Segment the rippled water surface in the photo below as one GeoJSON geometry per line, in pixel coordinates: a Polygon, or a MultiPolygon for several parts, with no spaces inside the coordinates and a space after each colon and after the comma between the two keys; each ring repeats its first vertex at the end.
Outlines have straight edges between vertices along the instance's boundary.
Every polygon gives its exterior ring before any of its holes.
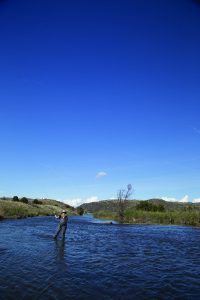
{"type": "Polygon", "coordinates": [[[82,217],[69,217],[68,227],[64,243],[59,235],[57,240],[52,239],[58,224],[54,217],[40,217],[21,220],[5,220],[0,222],[0,299],[62,299],[111,299],[200,299],[200,229],[190,227],[172,226],[147,226],[114,224],[105,226],[104,221],[95,219],[90,216],[82,217]]]}

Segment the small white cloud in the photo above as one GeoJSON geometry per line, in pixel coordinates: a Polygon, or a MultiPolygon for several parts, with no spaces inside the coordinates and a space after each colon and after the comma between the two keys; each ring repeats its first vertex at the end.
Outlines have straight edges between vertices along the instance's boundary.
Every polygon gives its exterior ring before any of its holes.
{"type": "Polygon", "coordinates": [[[162,201],[163,200],[171,202],[189,202],[188,199],[189,198],[187,194],[185,197],[184,197],[180,200],[174,198],[162,197],[162,201]]]}
{"type": "Polygon", "coordinates": [[[196,198],[198,199],[194,199],[193,203],[200,203],[200,198],[196,198]]]}
{"type": "Polygon", "coordinates": [[[79,206],[84,203],[98,202],[99,201],[98,197],[94,196],[92,197],[91,197],[85,200],[81,198],[64,200],[62,202],[71,206],[75,207],[79,206]]]}
{"type": "Polygon", "coordinates": [[[189,202],[188,199],[189,198],[187,194],[186,196],[182,198],[179,202],[189,202]]]}
{"type": "Polygon", "coordinates": [[[173,202],[177,202],[178,200],[174,198],[162,197],[162,200],[173,202]]]}
{"type": "Polygon", "coordinates": [[[95,178],[99,178],[99,177],[107,175],[107,173],[103,172],[99,172],[95,177],[95,178]]]}
{"type": "Polygon", "coordinates": [[[84,203],[98,202],[99,201],[98,197],[93,196],[93,197],[88,198],[84,203]]]}
{"type": "Polygon", "coordinates": [[[116,200],[116,198],[114,197],[112,197],[108,200],[116,200]]]}
{"type": "Polygon", "coordinates": [[[63,202],[66,204],[70,205],[71,206],[76,207],[80,205],[84,202],[84,200],[80,198],[75,199],[69,200],[70,199],[62,201],[63,202]]]}

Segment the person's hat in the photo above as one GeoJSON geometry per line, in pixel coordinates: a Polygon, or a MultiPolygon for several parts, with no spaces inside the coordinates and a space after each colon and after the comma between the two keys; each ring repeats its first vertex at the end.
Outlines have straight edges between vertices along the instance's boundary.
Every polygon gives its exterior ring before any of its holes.
{"type": "Polygon", "coordinates": [[[63,209],[62,213],[66,213],[65,209],[64,211],[63,209]]]}

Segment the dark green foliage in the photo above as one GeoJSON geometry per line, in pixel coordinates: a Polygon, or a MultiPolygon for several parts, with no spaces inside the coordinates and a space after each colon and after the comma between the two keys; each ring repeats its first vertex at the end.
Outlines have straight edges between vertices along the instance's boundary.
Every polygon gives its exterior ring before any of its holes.
{"type": "Polygon", "coordinates": [[[163,204],[158,204],[157,209],[158,207],[157,211],[160,212],[165,212],[165,208],[163,204]]]}
{"type": "Polygon", "coordinates": [[[0,199],[5,200],[6,200],[6,197],[5,196],[0,199]]]}
{"type": "Polygon", "coordinates": [[[42,205],[43,204],[41,200],[39,200],[38,203],[40,205],[42,205]]]}
{"type": "Polygon", "coordinates": [[[150,211],[155,212],[165,212],[165,208],[163,204],[159,204],[157,205],[152,203],[148,201],[141,201],[140,203],[136,205],[136,210],[150,211]]]}
{"type": "MultiPolygon", "coordinates": [[[[151,211],[152,209],[153,204],[148,202],[149,201],[141,201],[140,203],[136,205],[136,210],[138,210],[151,211]]],[[[155,210],[155,206],[154,204],[154,208],[155,210]]]]}
{"type": "Polygon", "coordinates": [[[34,199],[33,202],[35,204],[39,204],[39,203],[38,199],[34,199]]]}
{"type": "Polygon", "coordinates": [[[26,204],[28,203],[28,199],[26,197],[22,197],[19,201],[26,204]]]}
{"type": "Polygon", "coordinates": [[[79,215],[83,215],[83,211],[84,212],[81,206],[77,208],[77,211],[79,215]]]}
{"type": "Polygon", "coordinates": [[[183,211],[190,211],[198,209],[194,204],[194,206],[188,205],[189,206],[185,206],[183,209],[183,211]]]}
{"type": "Polygon", "coordinates": [[[151,211],[155,212],[159,210],[158,209],[157,205],[153,204],[151,206],[151,211]]]}
{"type": "Polygon", "coordinates": [[[19,200],[18,196],[14,196],[12,199],[12,201],[19,202],[19,200]]]}

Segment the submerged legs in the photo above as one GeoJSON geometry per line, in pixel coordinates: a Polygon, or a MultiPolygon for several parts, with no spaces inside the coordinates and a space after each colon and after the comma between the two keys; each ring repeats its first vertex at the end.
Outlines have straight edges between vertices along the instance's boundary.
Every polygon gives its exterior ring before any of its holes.
{"type": "Polygon", "coordinates": [[[54,236],[54,239],[57,238],[57,237],[61,230],[62,228],[62,239],[65,239],[65,231],[66,233],[67,226],[60,226],[60,224],[59,224],[56,232],[54,236]]]}

